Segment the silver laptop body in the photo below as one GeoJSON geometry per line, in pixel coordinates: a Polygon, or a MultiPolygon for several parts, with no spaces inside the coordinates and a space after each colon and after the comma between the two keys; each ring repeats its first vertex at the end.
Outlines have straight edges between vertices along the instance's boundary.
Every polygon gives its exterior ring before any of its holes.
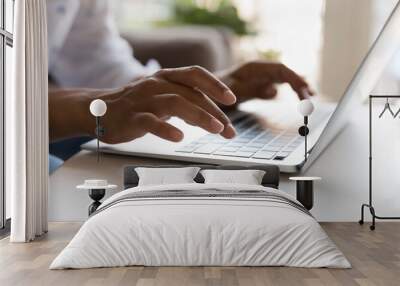
{"type": "MultiPolygon", "coordinates": [[[[239,110],[229,114],[238,133],[234,139],[227,140],[218,135],[212,135],[199,128],[191,126],[176,118],[170,119],[171,123],[183,131],[185,135],[183,141],[176,143],[169,142],[150,134],[127,143],[112,145],[102,143],[100,147],[102,152],[146,157],[212,164],[227,164],[240,165],[269,164],[278,165],[282,172],[292,173],[307,169],[317,158],[345,125],[353,109],[360,105],[373,89],[380,76],[400,45],[400,4],[398,3],[346,89],[338,104],[331,104],[320,102],[315,98],[314,102],[316,109],[310,118],[310,129],[308,149],[309,157],[306,163],[304,159],[304,139],[298,135],[297,130],[302,124],[303,119],[297,111],[297,101],[293,100],[289,101],[280,100],[268,101],[254,100],[240,106],[239,110]]],[[[82,145],[82,149],[96,150],[96,144],[94,140],[82,145]]]]}

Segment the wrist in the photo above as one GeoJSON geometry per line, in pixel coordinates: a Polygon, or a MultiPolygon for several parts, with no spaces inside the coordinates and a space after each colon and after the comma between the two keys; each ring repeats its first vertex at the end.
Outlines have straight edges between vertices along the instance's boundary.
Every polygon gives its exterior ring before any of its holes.
{"type": "Polygon", "coordinates": [[[49,125],[50,140],[53,141],[59,140],[67,138],[88,136],[92,137],[96,137],[96,119],[90,112],[90,105],[92,101],[99,98],[107,101],[107,99],[115,99],[114,95],[118,95],[119,90],[106,90],[84,89],[55,89],[49,91],[49,125]]]}
{"type": "Polygon", "coordinates": [[[86,91],[82,96],[78,96],[75,102],[75,110],[77,111],[77,115],[74,119],[75,130],[79,131],[80,135],[85,136],[96,137],[95,127],[96,129],[96,119],[90,112],[90,105],[92,101],[98,98],[96,91],[86,91]]]}

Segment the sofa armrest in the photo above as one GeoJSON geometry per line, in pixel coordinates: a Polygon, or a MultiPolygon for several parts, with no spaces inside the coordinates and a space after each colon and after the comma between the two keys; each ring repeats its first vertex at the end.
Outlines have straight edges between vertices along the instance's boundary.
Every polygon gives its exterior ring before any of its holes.
{"type": "Polygon", "coordinates": [[[223,29],[200,26],[185,26],[183,27],[173,27],[143,30],[137,30],[121,34],[134,49],[134,54],[137,59],[144,64],[151,58],[155,59],[165,68],[171,68],[192,65],[199,65],[211,71],[223,70],[232,64],[231,33],[223,29]]]}

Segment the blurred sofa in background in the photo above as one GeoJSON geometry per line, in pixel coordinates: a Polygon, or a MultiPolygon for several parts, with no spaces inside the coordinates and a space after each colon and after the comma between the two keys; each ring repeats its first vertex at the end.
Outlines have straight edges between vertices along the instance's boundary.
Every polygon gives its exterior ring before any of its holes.
{"type": "Polygon", "coordinates": [[[160,63],[163,68],[169,68],[193,65],[199,65],[211,71],[218,71],[230,67],[233,63],[233,56],[232,47],[233,35],[228,29],[203,26],[179,26],[173,27],[151,29],[137,30],[123,33],[122,36],[127,40],[134,50],[134,56],[143,63],[146,63],[149,59],[154,58],[160,63]]]}

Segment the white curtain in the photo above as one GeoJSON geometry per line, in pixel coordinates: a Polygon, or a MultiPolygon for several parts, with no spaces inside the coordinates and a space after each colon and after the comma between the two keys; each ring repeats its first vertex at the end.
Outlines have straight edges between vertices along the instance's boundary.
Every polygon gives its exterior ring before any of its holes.
{"type": "Polygon", "coordinates": [[[46,0],[17,0],[15,4],[15,23],[14,56],[15,63],[13,75],[13,91],[6,101],[7,108],[6,113],[6,187],[11,190],[11,234],[10,241],[15,242],[27,242],[47,232],[48,153],[48,65],[46,9],[46,0]]]}

